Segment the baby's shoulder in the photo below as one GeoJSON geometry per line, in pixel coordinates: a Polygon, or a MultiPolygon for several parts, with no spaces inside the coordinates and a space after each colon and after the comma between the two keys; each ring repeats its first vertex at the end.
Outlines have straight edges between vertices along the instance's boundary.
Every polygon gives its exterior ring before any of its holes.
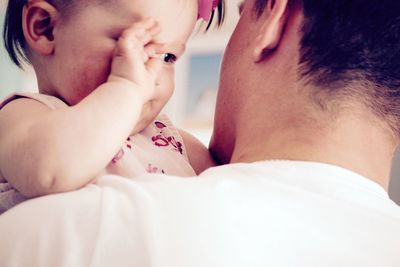
{"type": "Polygon", "coordinates": [[[0,134],[2,137],[4,133],[10,133],[19,129],[21,125],[29,125],[29,123],[42,116],[47,112],[61,107],[61,103],[62,101],[54,97],[47,96],[42,94],[34,93],[18,92],[10,95],[0,102],[0,125],[3,127],[0,127],[0,134]]]}

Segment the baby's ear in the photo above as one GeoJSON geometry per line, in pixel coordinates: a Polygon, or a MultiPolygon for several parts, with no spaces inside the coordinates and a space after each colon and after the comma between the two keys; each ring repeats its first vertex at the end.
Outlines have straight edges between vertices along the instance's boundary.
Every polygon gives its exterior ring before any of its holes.
{"type": "Polygon", "coordinates": [[[44,56],[52,54],[54,51],[54,29],[58,16],[58,12],[56,8],[52,5],[45,1],[28,1],[23,10],[22,24],[24,36],[28,46],[33,51],[39,54],[44,56]]]}

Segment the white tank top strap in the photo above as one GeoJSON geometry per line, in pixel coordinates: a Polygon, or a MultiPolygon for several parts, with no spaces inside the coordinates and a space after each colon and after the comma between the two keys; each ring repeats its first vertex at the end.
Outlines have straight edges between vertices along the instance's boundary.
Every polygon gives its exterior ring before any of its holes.
{"type": "Polygon", "coordinates": [[[21,98],[27,98],[35,100],[43,104],[53,110],[54,110],[67,107],[69,106],[64,102],[58,98],[53,96],[38,93],[26,92],[14,92],[5,98],[0,104],[0,109],[2,108],[12,101],[21,98]]]}

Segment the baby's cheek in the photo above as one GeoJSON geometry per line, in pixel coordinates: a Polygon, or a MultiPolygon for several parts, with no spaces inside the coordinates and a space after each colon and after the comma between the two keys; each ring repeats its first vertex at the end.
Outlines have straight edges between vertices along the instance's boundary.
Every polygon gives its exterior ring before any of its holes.
{"type": "Polygon", "coordinates": [[[84,64],[86,65],[81,69],[80,78],[76,79],[75,94],[74,100],[75,104],[78,103],[92,92],[101,85],[107,81],[108,76],[110,72],[110,62],[106,60],[98,59],[88,59],[84,64]]]}

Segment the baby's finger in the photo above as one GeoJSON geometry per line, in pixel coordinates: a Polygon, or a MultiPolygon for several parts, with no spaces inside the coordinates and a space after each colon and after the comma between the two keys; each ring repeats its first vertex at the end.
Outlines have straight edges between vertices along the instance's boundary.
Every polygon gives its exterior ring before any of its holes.
{"type": "Polygon", "coordinates": [[[152,28],[153,27],[157,24],[156,20],[150,17],[149,17],[134,23],[133,25],[134,27],[143,28],[147,30],[152,28]]]}
{"type": "Polygon", "coordinates": [[[153,19],[151,18],[147,18],[145,19],[134,23],[122,33],[122,37],[125,34],[131,34],[131,31],[136,32],[134,31],[142,30],[147,31],[151,30],[156,26],[159,24],[153,19]]]}
{"type": "Polygon", "coordinates": [[[158,34],[159,33],[161,28],[158,22],[156,20],[153,25],[149,27],[142,27],[138,24],[134,24],[129,28],[136,29],[144,29],[144,30],[152,35],[158,34]]]}
{"type": "Polygon", "coordinates": [[[161,29],[161,28],[158,22],[157,22],[153,25],[154,26],[150,28],[149,27],[148,32],[153,36],[157,34],[160,33],[161,29]]]}
{"type": "Polygon", "coordinates": [[[153,36],[157,34],[160,32],[160,28],[159,24],[156,22],[150,27],[141,27],[140,24],[135,24],[133,25],[122,33],[121,37],[130,39],[131,38],[136,38],[141,41],[143,45],[145,45],[149,43],[155,37],[153,36]]]}
{"type": "Polygon", "coordinates": [[[116,56],[130,56],[134,55],[142,57],[144,50],[143,44],[136,38],[132,36],[121,36],[117,43],[116,56]]]}
{"type": "Polygon", "coordinates": [[[152,44],[145,47],[146,54],[147,52],[149,56],[149,60],[146,63],[146,68],[149,73],[154,77],[152,78],[157,78],[162,68],[164,63],[162,57],[161,59],[159,55],[163,55],[165,52],[165,45],[161,44],[152,44]]]}
{"type": "Polygon", "coordinates": [[[156,78],[158,77],[161,70],[163,66],[163,62],[158,58],[152,57],[154,58],[151,58],[147,61],[146,66],[147,71],[154,77],[152,78],[156,78]]]}
{"type": "Polygon", "coordinates": [[[145,32],[132,32],[136,37],[143,45],[147,45],[148,44],[153,40],[154,36],[151,32],[147,31],[143,31],[145,32]]]}
{"type": "Polygon", "coordinates": [[[165,45],[163,44],[154,43],[147,45],[144,47],[144,51],[147,55],[150,58],[155,57],[159,55],[163,55],[165,52],[165,45]]]}

